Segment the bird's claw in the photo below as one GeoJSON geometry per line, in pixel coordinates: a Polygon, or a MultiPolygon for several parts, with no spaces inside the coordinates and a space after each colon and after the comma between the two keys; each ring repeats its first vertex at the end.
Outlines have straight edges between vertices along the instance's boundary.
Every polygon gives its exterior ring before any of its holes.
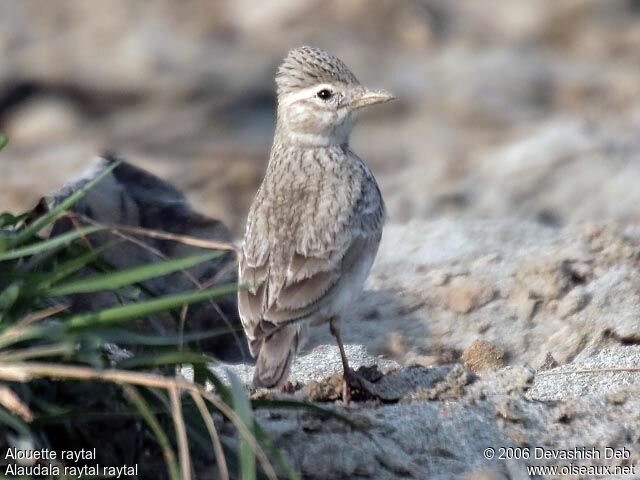
{"type": "Polygon", "coordinates": [[[352,398],[352,394],[357,391],[368,391],[363,381],[364,379],[356,372],[350,368],[344,372],[343,381],[343,390],[342,394],[343,398],[343,402],[346,406],[349,404],[352,398]]]}

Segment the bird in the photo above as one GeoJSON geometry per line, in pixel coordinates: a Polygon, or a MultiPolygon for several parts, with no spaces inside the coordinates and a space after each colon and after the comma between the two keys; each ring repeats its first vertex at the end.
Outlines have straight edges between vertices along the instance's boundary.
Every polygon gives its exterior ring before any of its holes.
{"type": "Polygon", "coordinates": [[[287,381],[292,364],[311,327],[327,324],[338,345],[343,369],[343,396],[348,402],[350,389],[358,385],[357,374],[350,368],[342,340],[340,326],[348,307],[360,294],[376,255],[387,215],[380,189],[371,170],[349,145],[350,135],[358,114],[365,107],[390,101],[395,98],[390,92],[366,88],[340,59],[318,48],[303,46],[289,51],[276,73],[277,99],[277,118],[273,142],[265,175],[249,210],[239,266],[238,310],[251,355],[256,359],[253,383],[258,388],[282,387],[287,381]]]}

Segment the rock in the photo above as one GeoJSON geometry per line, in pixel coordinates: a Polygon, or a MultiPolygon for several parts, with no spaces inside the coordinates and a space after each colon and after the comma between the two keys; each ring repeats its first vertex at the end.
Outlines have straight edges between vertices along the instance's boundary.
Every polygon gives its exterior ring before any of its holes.
{"type": "Polygon", "coordinates": [[[588,313],[592,315],[600,315],[596,323],[600,328],[611,332],[620,338],[635,342],[640,341],[640,324],[637,313],[640,309],[640,274],[636,267],[625,265],[608,271],[589,285],[588,294],[592,297],[593,307],[588,313]]]}
{"type": "Polygon", "coordinates": [[[482,375],[477,382],[473,383],[470,388],[474,393],[473,395],[480,398],[489,397],[521,396],[525,392],[532,386],[535,376],[535,372],[531,367],[525,366],[508,366],[490,373],[492,375],[486,374],[482,375]]]}
{"type": "Polygon", "coordinates": [[[34,99],[15,111],[12,115],[11,120],[4,131],[13,143],[24,144],[34,143],[39,144],[45,144],[74,135],[80,127],[82,119],[80,114],[71,103],[59,98],[51,97],[34,99]]]}
{"type": "Polygon", "coordinates": [[[569,267],[569,263],[566,259],[548,258],[537,258],[532,261],[524,264],[518,273],[517,278],[520,285],[527,291],[530,298],[545,300],[551,300],[560,298],[571,284],[569,267]]]}
{"type": "Polygon", "coordinates": [[[483,467],[476,470],[471,471],[464,474],[460,478],[463,480],[510,480],[510,477],[504,472],[497,468],[487,467],[483,467]]]}
{"type": "Polygon", "coordinates": [[[588,304],[590,297],[586,289],[581,286],[576,286],[562,298],[558,305],[558,315],[563,318],[565,318],[581,310],[588,304]]]}
{"type": "Polygon", "coordinates": [[[482,372],[489,369],[496,369],[501,368],[504,364],[504,351],[491,343],[483,340],[476,340],[464,350],[461,359],[465,366],[475,372],[482,372]]]}
{"type": "MultiPolygon", "coordinates": [[[[550,465],[550,461],[530,459],[513,462],[500,462],[484,458],[484,450],[493,445],[498,455],[498,446],[544,446],[580,444],[602,448],[606,445],[630,450],[630,460],[634,465],[640,457],[635,448],[638,442],[630,441],[614,422],[603,422],[602,403],[587,399],[577,401],[573,406],[573,418],[568,428],[566,423],[556,421],[566,414],[566,407],[523,400],[497,398],[498,407],[492,404],[493,399],[419,402],[345,410],[338,407],[338,413],[348,413],[357,421],[367,426],[367,433],[352,429],[336,420],[321,420],[313,414],[283,411],[274,419],[262,412],[258,414],[258,421],[293,462],[293,467],[308,479],[361,478],[394,479],[399,477],[448,479],[453,478],[479,478],[480,472],[491,472],[487,478],[527,478],[525,465],[550,465]],[[517,444],[511,438],[521,439],[517,444]]],[[[640,405],[637,398],[627,400],[632,403],[621,407],[628,416],[626,421],[636,425],[640,419],[631,412],[640,405]]]]}
{"type": "Polygon", "coordinates": [[[448,308],[457,313],[468,313],[473,310],[477,309],[490,302],[495,297],[495,291],[490,287],[478,281],[464,277],[455,277],[452,281],[447,289],[446,297],[446,301],[448,308]]]}
{"type": "Polygon", "coordinates": [[[302,389],[301,394],[310,401],[318,402],[337,401],[342,400],[343,396],[343,389],[344,379],[342,374],[335,374],[322,381],[310,380],[302,389]]]}
{"type": "Polygon", "coordinates": [[[534,384],[526,394],[527,398],[540,401],[573,399],[587,396],[605,398],[615,398],[610,395],[619,394],[623,395],[627,390],[637,390],[640,385],[640,372],[637,367],[640,363],[640,345],[630,345],[601,350],[583,358],[580,358],[569,364],[559,366],[536,375],[534,384]]]}
{"type": "Polygon", "coordinates": [[[546,356],[543,363],[540,366],[540,370],[547,370],[555,367],[558,366],[558,363],[550,352],[547,352],[546,356]]]}
{"type": "Polygon", "coordinates": [[[421,382],[416,390],[403,394],[406,400],[455,400],[461,398],[464,394],[464,387],[472,381],[473,376],[459,364],[455,364],[448,369],[446,376],[432,386],[425,382],[421,382]]]}
{"type": "Polygon", "coordinates": [[[622,391],[614,392],[605,395],[605,400],[609,403],[616,405],[620,405],[624,404],[628,400],[629,396],[628,392],[622,391]]]}
{"type": "MultiPolygon", "coordinates": [[[[236,282],[235,253],[230,247],[230,235],[228,229],[218,220],[208,218],[194,211],[184,196],[170,184],[126,162],[123,162],[69,209],[76,217],[75,222],[81,225],[93,222],[120,227],[120,237],[109,231],[97,232],[86,236],[94,247],[115,244],[101,254],[103,258],[116,267],[122,269],[150,263],[163,258],[178,258],[203,252],[203,249],[182,241],[172,241],[152,235],[142,235],[127,228],[139,229],[192,238],[219,243],[227,248],[220,256],[190,268],[188,273],[180,271],[142,282],[145,288],[159,295],[169,295],[197,289],[205,284],[212,285],[236,282]],[[113,242],[124,238],[125,242],[113,242]]],[[[186,311],[185,324],[186,331],[202,333],[218,329],[221,333],[200,341],[203,350],[219,358],[235,359],[248,358],[245,339],[234,333],[240,326],[236,303],[236,293],[231,293],[209,301],[192,304],[186,311]]],[[[118,160],[114,157],[104,157],[81,178],[71,182],[42,200],[42,208],[52,208],[79,189],[105,168],[118,160]]],[[[119,303],[117,295],[107,291],[73,295],[65,300],[71,303],[73,311],[97,311],[119,303]]],[[[156,319],[138,319],[135,324],[141,331],[156,331],[161,327],[166,334],[176,334],[179,328],[174,317],[168,314],[157,314],[156,319]]],[[[61,217],[52,227],[51,236],[59,235],[74,227],[68,217],[61,217]]],[[[79,278],[93,273],[87,267],[73,276],[79,278]]],[[[137,297],[144,300],[148,295],[142,290],[137,297]]]]}

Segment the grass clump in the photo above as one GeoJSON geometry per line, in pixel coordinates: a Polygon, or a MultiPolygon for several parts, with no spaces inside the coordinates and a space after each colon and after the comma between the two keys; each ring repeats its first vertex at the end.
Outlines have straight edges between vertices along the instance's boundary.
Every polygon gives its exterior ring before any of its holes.
{"type": "MultiPolygon", "coordinates": [[[[194,332],[165,335],[136,330],[134,319],[150,318],[163,312],[184,321],[185,306],[235,291],[237,285],[217,285],[159,296],[144,291],[144,281],[182,271],[222,254],[218,249],[121,269],[114,268],[101,256],[122,244],[116,241],[96,247],[91,245],[91,235],[115,227],[101,224],[79,225],[69,231],[48,238],[43,233],[117,166],[117,161],[45,214],[29,211],[18,215],[0,212],[0,453],[0,479],[7,471],[7,464],[24,465],[5,458],[6,449],[95,451],[97,458],[46,461],[63,470],[65,466],[138,467],[129,477],[179,480],[194,478],[277,478],[265,449],[289,478],[298,478],[253,418],[252,404],[243,387],[235,378],[228,387],[206,367],[214,360],[200,350],[195,342],[212,332],[194,332]],[[107,291],[113,293],[118,303],[101,309],[78,312],[71,309],[70,297],[107,291]],[[193,366],[194,381],[188,381],[178,373],[182,365],[193,366]],[[116,345],[126,348],[126,355],[119,357],[108,347],[116,345]]],[[[96,472],[100,479],[110,476],[103,470],[96,472]]],[[[6,138],[0,135],[0,149],[6,144],[6,138]]],[[[62,473],[48,478],[65,477],[62,473]]]]}

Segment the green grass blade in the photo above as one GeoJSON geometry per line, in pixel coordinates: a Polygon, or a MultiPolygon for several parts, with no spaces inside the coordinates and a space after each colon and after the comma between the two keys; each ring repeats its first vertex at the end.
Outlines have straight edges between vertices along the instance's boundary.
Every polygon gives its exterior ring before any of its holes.
{"type": "Polygon", "coordinates": [[[4,424],[10,427],[20,434],[26,437],[30,435],[29,429],[26,423],[21,420],[16,416],[8,412],[4,407],[0,407],[0,425],[4,424]]]}
{"type": "MultiPolygon", "coordinates": [[[[229,369],[227,369],[227,375],[230,381],[233,398],[233,407],[238,416],[253,436],[254,432],[254,424],[251,406],[243,385],[236,375],[229,369]]],[[[239,476],[240,480],[256,480],[257,477],[255,452],[250,443],[241,435],[239,435],[239,453],[238,451],[240,469],[239,476]]]]}
{"type": "Polygon", "coordinates": [[[177,462],[175,453],[172,448],[171,442],[153,413],[148,403],[138,391],[132,385],[126,385],[123,387],[125,393],[138,410],[155,436],[163,453],[170,480],[180,480],[181,477],[177,462]]]}
{"type": "Polygon", "coordinates": [[[0,292],[0,313],[4,312],[8,312],[15,303],[19,296],[23,287],[23,282],[18,280],[8,285],[5,289],[0,292]]]}
{"type": "Polygon", "coordinates": [[[19,348],[15,350],[0,351],[0,361],[5,362],[31,360],[37,358],[63,356],[72,355],[75,350],[75,344],[68,342],[64,343],[31,347],[27,348],[19,348]]]}
{"type": "Polygon", "coordinates": [[[8,139],[5,135],[0,133],[0,150],[2,150],[8,143],[8,139]]]}
{"type": "Polygon", "coordinates": [[[43,339],[54,341],[60,340],[62,336],[62,330],[56,325],[30,325],[12,334],[9,334],[5,331],[0,337],[0,349],[28,340],[43,339]]]}
{"type": "Polygon", "coordinates": [[[159,277],[180,270],[187,269],[196,265],[212,259],[221,256],[223,252],[215,251],[177,259],[165,260],[156,263],[152,263],[113,272],[103,274],[68,282],[62,285],[50,289],[45,293],[49,296],[57,296],[106,290],[114,290],[118,288],[140,282],[152,278],[159,277]]]}
{"type": "Polygon", "coordinates": [[[11,239],[12,237],[0,231],[0,254],[4,252],[9,248],[11,239]]]}
{"type": "Polygon", "coordinates": [[[88,265],[100,257],[102,253],[108,250],[120,242],[112,242],[96,248],[91,248],[86,253],[59,265],[52,271],[44,277],[42,278],[41,283],[47,286],[62,280],[88,265]]]}
{"type": "Polygon", "coordinates": [[[79,238],[103,229],[103,227],[91,226],[93,227],[86,227],[71,231],[65,233],[46,240],[40,241],[24,247],[16,248],[10,248],[2,253],[0,253],[0,261],[15,259],[43,252],[68,243],[79,238]]]}
{"type": "Polygon", "coordinates": [[[229,332],[228,328],[221,328],[198,332],[190,332],[179,335],[170,335],[146,334],[123,328],[96,328],[88,332],[79,331],[77,336],[81,338],[86,338],[90,337],[99,339],[104,343],[112,342],[122,345],[170,346],[176,346],[182,343],[187,344],[215,337],[229,332]]]}
{"type": "Polygon", "coordinates": [[[237,287],[234,283],[203,290],[187,292],[144,301],[134,304],[129,304],[110,308],[97,312],[92,312],[73,316],[67,320],[67,325],[72,328],[93,327],[100,325],[102,326],[114,324],[141,317],[157,312],[183,306],[184,305],[206,300],[218,296],[237,291],[237,287]]]}
{"type": "Polygon", "coordinates": [[[23,281],[28,285],[32,285],[39,281],[42,281],[44,278],[43,274],[33,273],[14,272],[0,271],[0,281],[4,282],[8,282],[20,280],[23,281]]]}
{"type": "Polygon", "coordinates": [[[195,352],[168,352],[164,353],[158,353],[147,355],[141,355],[125,359],[117,363],[117,368],[124,369],[128,369],[142,367],[161,366],[165,365],[186,364],[204,364],[215,363],[215,359],[204,354],[195,352]]]}
{"type": "Polygon", "coordinates": [[[116,161],[102,170],[101,172],[79,189],[45,214],[38,218],[32,223],[23,229],[14,237],[10,239],[12,245],[16,246],[21,244],[33,237],[43,228],[52,222],[63,212],[70,208],[83,197],[97,184],[113,170],[120,165],[121,161],[116,161]]]}
{"type": "Polygon", "coordinates": [[[0,216],[0,228],[10,226],[16,225],[19,222],[25,217],[24,215],[18,216],[16,216],[8,212],[3,212],[0,216]]]}

